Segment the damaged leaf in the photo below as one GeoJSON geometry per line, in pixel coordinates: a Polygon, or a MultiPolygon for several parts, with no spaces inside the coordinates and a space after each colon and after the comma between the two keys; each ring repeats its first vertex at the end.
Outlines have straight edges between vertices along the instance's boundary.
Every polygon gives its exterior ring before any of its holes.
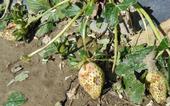
{"type": "Polygon", "coordinates": [[[145,69],[147,69],[146,65],[143,61],[147,54],[149,54],[153,49],[153,47],[146,47],[148,48],[135,49],[136,51],[131,53],[127,55],[125,59],[123,59],[123,61],[119,63],[119,64],[116,69],[116,74],[122,77],[123,77],[123,81],[125,85],[125,90],[131,101],[135,103],[140,104],[142,101],[144,94],[145,88],[144,84],[139,81],[136,77],[134,73],[136,70],[136,72],[140,72],[145,69]]]}
{"type": "Polygon", "coordinates": [[[22,71],[21,73],[16,76],[15,77],[15,78],[10,81],[7,85],[8,86],[15,82],[20,82],[27,79],[29,77],[28,73],[29,75],[29,71],[22,71]]]}

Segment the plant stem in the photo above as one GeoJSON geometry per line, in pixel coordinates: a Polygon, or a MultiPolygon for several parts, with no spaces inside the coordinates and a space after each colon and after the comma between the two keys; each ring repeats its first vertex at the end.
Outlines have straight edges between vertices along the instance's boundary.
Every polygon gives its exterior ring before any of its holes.
{"type": "Polygon", "coordinates": [[[91,61],[105,61],[103,62],[107,61],[112,62],[114,60],[110,59],[91,59],[91,61]]]}
{"type": "Polygon", "coordinates": [[[84,48],[88,55],[88,53],[86,45],[86,38],[85,40],[86,36],[86,29],[87,23],[89,19],[89,16],[87,16],[87,19],[86,17],[85,22],[83,26],[82,36],[83,44],[84,48]]]}
{"type": "Polygon", "coordinates": [[[146,18],[150,25],[155,35],[159,42],[162,40],[161,34],[160,33],[156,27],[155,26],[151,18],[150,17],[142,7],[138,4],[136,6],[137,8],[136,9],[139,13],[143,14],[145,18],[146,18]]]}
{"type": "Polygon", "coordinates": [[[150,40],[148,33],[147,27],[143,14],[141,14],[141,13],[138,9],[137,11],[139,14],[142,20],[144,27],[144,28],[147,33],[147,44],[150,45],[151,45],[150,40]]]}
{"type": "Polygon", "coordinates": [[[35,51],[28,55],[28,57],[31,57],[36,54],[40,52],[46,48],[51,44],[57,39],[61,36],[62,36],[65,31],[71,26],[73,22],[75,22],[78,17],[84,12],[85,8],[84,8],[78,13],[77,14],[65,27],[64,27],[62,31],[55,36],[51,41],[41,48],[35,51]]]}
{"type": "MultiPolygon", "coordinates": [[[[163,38],[163,35],[162,37],[159,31],[154,24],[152,20],[145,10],[138,4],[136,4],[136,8],[137,6],[136,10],[142,14],[143,14],[146,19],[149,23],[155,35],[159,42],[161,42],[163,38]]],[[[167,52],[170,57],[170,50],[168,49],[166,49],[167,52]]]]}
{"type": "Polygon", "coordinates": [[[38,20],[43,16],[49,12],[50,11],[58,7],[59,6],[64,4],[65,3],[69,2],[71,0],[65,0],[55,5],[54,6],[43,13],[34,18],[32,21],[28,22],[26,26],[24,27],[26,28],[32,23],[38,20]]]}
{"type": "Polygon", "coordinates": [[[118,49],[118,36],[117,25],[115,25],[114,32],[114,57],[112,69],[112,74],[114,72],[116,65],[117,61],[118,49]]]}

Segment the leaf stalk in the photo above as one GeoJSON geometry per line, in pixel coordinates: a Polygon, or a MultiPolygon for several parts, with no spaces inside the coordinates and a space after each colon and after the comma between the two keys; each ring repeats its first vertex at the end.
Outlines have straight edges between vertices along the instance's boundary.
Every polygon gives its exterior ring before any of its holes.
{"type": "MultiPolygon", "coordinates": [[[[161,42],[163,38],[163,35],[162,37],[159,31],[156,27],[152,20],[145,10],[138,4],[136,4],[136,9],[139,13],[143,14],[143,15],[146,19],[150,25],[150,26],[152,29],[155,35],[159,42],[161,42]]],[[[167,52],[170,57],[170,50],[168,49],[166,49],[167,52]]]]}
{"type": "Polygon", "coordinates": [[[114,71],[116,66],[118,53],[118,34],[117,25],[115,25],[114,32],[114,57],[112,69],[112,74],[114,71]]]}

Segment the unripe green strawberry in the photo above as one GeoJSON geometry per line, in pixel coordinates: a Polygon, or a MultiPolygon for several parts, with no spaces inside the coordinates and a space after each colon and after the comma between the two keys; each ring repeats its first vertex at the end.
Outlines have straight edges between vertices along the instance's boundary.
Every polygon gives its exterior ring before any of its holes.
{"type": "Polygon", "coordinates": [[[100,97],[104,83],[104,74],[101,68],[94,63],[93,62],[89,62],[89,63],[84,64],[81,68],[78,75],[79,82],[80,84],[84,89],[93,99],[98,99],[96,98],[100,97]]]}
{"type": "Polygon", "coordinates": [[[157,71],[149,71],[146,77],[146,79],[149,83],[149,91],[151,94],[153,98],[154,98],[157,103],[164,103],[166,101],[167,93],[167,86],[165,77],[159,72],[157,71]]]}

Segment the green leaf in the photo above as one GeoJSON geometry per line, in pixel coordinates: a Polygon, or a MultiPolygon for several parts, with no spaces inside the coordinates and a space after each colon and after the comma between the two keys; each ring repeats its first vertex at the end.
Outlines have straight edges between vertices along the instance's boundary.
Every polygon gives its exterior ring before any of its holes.
{"type": "Polygon", "coordinates": [[[26,6],[17,4],[15,4],[12,9],[11,12],[12,18],[16,24],[17,21],[21,22],[20,21],[23,17],[25,14],[26,10],[26,6]]]}
{"type": "MultiPolygon", "coordinates": [[[[70,4],[66,3],[58,7],[57,8],[50,11],[45,14],[42,18],[43,18],[46,20],[54,22],[60,20],[58,19],[62,19],[66,17],[66,13],[64,12],[66,12],[66,8],[70,6],[68,5],[70,4]]],[[[44,19],[40,20],[42,21],[44,19]]]]}
{"type": "MultiPolygon", "coordinates": [[[[13,32],[13,36],[14,34],[15,38],[17,41],[21,40],[25,40],[28,29],[22,28],[20,29],[15,29],[13,32]]],[[[18,23],[17,25],[19,25],[18,23]]]]}
{"type": "Polygon", "coordinates": [[[63,1],[64,0],[51,0],[53,5],[54,5],[63,1]]]}
{"type": "Polygon", "coordinates": [[[134,76],[134,72],[135,71],[131,70],[131,68],[123,64],[121,64],[120,63],[119,68],[115,69],[117,70],[116,73],[118,75],[123,77],[123,81],[125,86],[125,90],[130,99],[133,103],[139,103],[137,104],[141,103],[143,98],[145,89],[144,84],[143,84],[139,81],[137,80],[135,74],[134,76]]]}
{"type": "Polygon", "coordinates": [[[106,55],[102,52],[101,52],[98,50],[96,50],[93,54],[93,55],[95,58],[96,59],[106,59],[106,55]]]}
{"type": "Polygon", "coordinates": [[[87,59],[88,56],[87,51],[83,50],[80,50],[79,53],[80,59],[83,60],[87,59]]]}
{"type": "Polygon", "coordinates": [[[90,1],[92,2],[88,2],[87,6],[85,10],[85,14],[88,16],[91,16],[95,7],[95,5],[93,1],[92,3],[93,0],[90,1]]]}
{"type": "Polygon", "coordinates": [[[157,49],[157,51],[160,51],[170,48],[170,43],[167,37],[166,37],[163,39],[162,40],[160,44],[157,49]]]}
{"type": "MultiPolygon", "coordinates": [[[[126,81],[125,86],[125,90],[129,97],[132,102],[135,103],[140,104],[142,101],[144,94],[145,88],[144,84],[143,84],[138,80],[137,80],[135,75],[133,74],[135,73],[130,73],[126,75],[128,76],[126,77],[124,77],[123,80],[125,83],[126,81]]],[[[134,72],[132,71],[130,70],[130,72],[134,72]]]]}
{"type": "Polygon", "coordinates": [[[160,55],[157,59],[157,66],[159,70],[160,70],[166,69],[166,65],[167,67],[166,62],[168,59],[167,59],[162,55],[160,55]]]}
{"type": "Polygon", "coordinates": [[[140,50],[127,55],[125,60],[124,58],[123,60],[123,64],[131,67],[131,69],[136,70],[134,71],[140,72],[145,69],[146,69],[146,66],[143,62],[143,61],[147,54],[148,55],[153,49],[152,45],[151,47],[148,47],[141,49],[140,50]]]}
{"type": "Polygon", "coordinates": [[[68,62],[70,65],[76,67],[74,66],[78,65],[79,62],[76,57],[77,56],[71,55],[68,57],[68,62]]]}
{"type": "Polygon", "coordinates": [[[23,71],[16,76],[15,77],[15,78],[10,81],[7,85],[8,86],[14,83],[14,82],[18,82],[19,81],[20,82],[27,79],[29,76],[29,71],[23,71]]]}
{"type": "Polygon", "coordinates": [[[27,100],[24,95],[20,92],[13,92],[13,94],[12,92],[8,98],[8,101],[2,106],[20,106],[26,102],[27,100]]]}
{"type": "Polygon", "coordinates": [[[46,59],[50,58],[48,57],[58,52],[58,42],[57,41],[51,44],[51,45],[41,52],[39,54],[42,58],[46,59]]]}
{"type": "Polygon", "coordinates": [[[120,11],[122,11],[126,10],[131,6],[137,3],[137,0],[123,0],[123,2],[115,6],[118,7],[120,11]]]}
{"type": "Polygon", "coordinates": [[[132,49],[130,54],[127,55],[125,59],[123,59],[123,61],[119,63],[119,64],[116,68],[116,74],[122,77],[123,77],[123,81],[125,86],[125,90],[129,97],[132,102],[137,103],[141,103],[144,93],[145,88],[143,84],[137,79],[134,73],[134,71],[139,72],[139,74],[142,70],[147,69],[147,68],[144,62],[143,61],[147,54],[148,55],[153,49],[152,45],[151,47],[145,47],[147,48],[140,46],[135,49],[135,48],[132,49]]]}
{"type": "Polygon", "coordinates": [[[4,30],[6,28],[7,24],[7,22],[5,21],[0,21],[0,31],[4,30]]]}
{"type": "Polygon", "coordinates": [[[130,71],[130,67],[126,65],[125,65],[122,63],[121,63],[116,67],[116,71],[115,71],[117,75],[122,77],[126,77],[126,74],[129,69],[130,71]]]}
{"type": "Polygon", "coordinates": [[[61,16],[59,16],[59,12],[55,9],[53,10],[48,12],[42,16],[41,20],[42,24],[44,22],[54,22],[58,21],[61,16]]]}
{"type": "Polygon", "coordinates": [[[26,0],[26,1],[28,5],[29,10],[31,10],[33,12],[38,13],[40,11],[44,11],[50,8],[50,4],[49,4],[48,0],[26,0]]]}
{"type": "Polygon", "coordinates": [[[65,15],[66,16],[70,17],[74,16],[80,11],[80,7],[74,4],[67,7],[67,8],[63,10],[63,12],[65,15]]]}
{"type": "Polygon", "coordinates": [[[49,32],[53,30],[55,27],[53,23],[47,23],[41,26],[40,27],[37,31],[35,35],[39,37],[40,37],[49,32]]]}
{"type": "Polygon", "coordinates": [[[27,36],[28,32],[28,28],[25,28],[26,23],[27,25],[27,20],[28,12],[26,8],[26,5],[15,4],[10,12],[10,14],[12,18],[10,21],[10,22],[14,22],[16,25],[14,32],[13,30],[13,35],[14,35],[16,40],[18,41],[21,40],[25,40],[27,36]]]}
{"type": "Polygon", "coordinates": [[[87,28],[87,24],[86,19],[83,19],[81,22],[80,26],[79,27],[79,31],[81,35],[83,40],[85,41],[87,30],[86,26],[87,28]]]}
{"type": "Polygon", "coordinates": [[[112,26],[116,25],[118,22],[118,16],[120,11],[119,10],[114,4],[110,3],[108,5],[107,3],[103,12],[103,15],[107,22],[108,23],[112,26]]]}
{"type": "Polygon", "coordinates": [[[139,51],[143,51],[141,50],[145,49],[145,44],[141,44],[141,45],[134,46],[130,48],[129,49],[130,53],[134,53],[139,51]]]}

